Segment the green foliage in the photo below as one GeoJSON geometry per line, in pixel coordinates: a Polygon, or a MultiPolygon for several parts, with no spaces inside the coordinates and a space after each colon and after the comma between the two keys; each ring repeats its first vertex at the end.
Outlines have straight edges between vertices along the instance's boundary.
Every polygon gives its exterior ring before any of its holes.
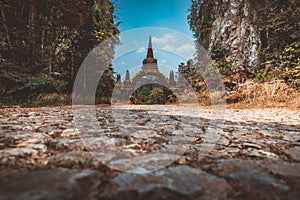
{"type": "Polygon", "coordinates": [[[99,81],[96,93],[96,98],[98,99],[102,99],[103,102],[100,102],[96,101],[96,103],[110,103],[111,98],[113,91],[115,83],[113,76],[114,72],[113,68],[111,66],[108,70],[107,68],[102,75],[102,76],[99,81]]]}
{"type": "Polygon", "coordinates": [[[258,81],[268,81],[276,79],[284,79],[288,84],[299,88],[299,74],[298,70],[300,53],[299,47],[300,33],[300,11],[299,2],[292,0],[282,1],[278,0],[274,1],[266,0],[264,2],[266,6],[258,8],[257,12],[261,15],[258,27],[261,31],[263,48],[260,53],[260,66],[256,71],[256,75],[255,79],[258,81]]]}
{"type": "Polygon", "coordinates": [[[58,80],[46,74],[40,73],[34,75],[30,73],[26,72],[20,71],[14,66],[10,66],[6,65],[5,67],[9,67],[9,69],[4,69],[1,65],[0,72],[0,81],[1,79],[0,96],[3,98],[0,100],[12,103],[17,103],[21,102],[26,103],[31,101],[35,97],[41,94],[46,92],[51,93],[55,92],[56,93],[62,93],[66,85],[66,82],[62,80],[58,80]],[[23,97],[26,96],[26,99],[23,97]]]}
{"type": "Polygon", "coordinates": [[[135,99],[133,96],[135,104],[162,104],[163,102],[163,93],[162,86],[161,86],[157,84],[145,84],[136,90],[136,94],[135,99]]]}
{"type": "Polygon", "coordinates": [[[211,58],[213,59],[213,63],[212,63],[218,70],[221,75],[222,75],[225,82],[228,81],[233,81],[234,77],[234,72],[235,70],[232,64],[231,60],[229,60],[227,56],[228,54],[228,53],[225,48],[221,43],[217,43],[212,47],[211,54],[211,58]]]}
{"type": "MultiPolygon", "coordinates": [[[[107,38],[119,32],[115,23],[114,8],[113,4],[108,0],[82,0],[84,1],[70,0],[61,1],[53,0],[46,0],[42,1],[34,0],[26,0],[18,1],[2,0],[0,6],[0,16],[1,22],[0,31],[0,35],[3,36],[0,41],[0,68],[1,72],[0,79],[1,101],[13,99],[22,103],[30,97],[36,96],[40,93],[49,93],[53,92],[64,93],[71,93],[76,74],[80,66],[84,59],[92,49],[107,38]]],[[[108,66],[112,59],[114,52],[114,46],[119,42],[116,38],[111,44],[107,44],[103,47],[103,51],[98,53],[108,66]]],[[[104,74],[102,78],[104,84],[99,84],[99,88],[104,87],[112,88],[114,86],[113,73],[113,69],[109,69],[104,74]]]]}
{"type": "Polygon", "coordinates": [[[171,94],[170,94],[167,96],[168,102],[173,103],[179,102],[178,101],[178,97],[177,99],[176,93],[175,95],[172,91],[171,94]]]}
{"type": "Polygon", "coordinates": [[[211,58],[214,60],[219,60],[223,59],[226,55],[226,50],[222,44],[220,43],[215,44],[212,48],[211,53],[211,58]]]}
{"type": "Polygon", "coordinates": [[[201,44],[204,48],[208,49],[209,45],[209,40],[212,29],[212,25],[213,17],[212,13],[214,5],[214,1],[206,1],[202,0],[200,1],[196,0],[192,0],[192,5],[189,11],[188,19],[190,26],[191,29],[194,33],[197,43],[201,44]]]}
{"type": "Polygon", "coordinates": [[[278,3],[274,5],[275,7],[268,8],[269,12],[267,16],[267,19],[265,27],[268,29],[269,37],[268,44],[269,42],[269,49],[273,50],[273,52],[277,52],[282,50],[286,47],[294,42],[299,41],[300,37],[300,7],[296,5],[296,2],[288,0],[283,3],[279,1],[278,3]]]}
{"type": "Polygon", "coordinates": [[[205,86],[209,86],[211,90],[217,90],[220,83],[220,79],[218,66],[215,62],[207,63],[203,64],[203,63],[190,60],[186,63],[187,64],[181,63],[179,66],[178,70],[181,75],[182,76],[186,79],[193,88],[196,88],[200,86],[200,90],[205,90],[208,88],[205,86]]]}
{"type": "MultiPolygon", "coordinates": [[[[167,102],[164,102],[164,95],[163,86],[162,86],[158,84],[146,84],[144,85],[143,85],[135,91],[135,95],[132,95],[132,99],[135,104],[144,104],[148,105],[155,104],[163,104],[167,102]]],[[[174,91],[169,90],[167,91],[166,92],[166,101],[171,103],[175,103],[178,102],[178,99],[175,93],[172,92],[174,91]]]]}
{"type": "Polygon", "coordinates": [[[188,80],[192,87],[196,87],[196,86],[198,83],[203,81],[203,79],[202,77],[197,69],[197,63],[192,60],[189,60],[185,63],[180,63],[180,65],[178,67],[178,73],[182,76],[187,80],[188,80]]]}
{"type": "Polygon", "coordinates": [[[161,88],[157,87],[153,89],[152,89],[150,93],[149,100],[149,104],[163,104],[163,90],[161,88]]]}
{"type": "Polygon", "coordinates": [[[264,53],[266,61],[262,64],[263,67],[257,72],[256,79],[259,81],[267,81],[277,79],[283,79],[289,84],[295,87],[299,87],[299,82],[300,74],[299,70],[300,62],[300,44],[299,42],[295,42],[285,47],[281,52],[277,53],[264,53]]]}
{"type": "Polygon", "coordinates": [[[291,85],[296,88],[300,88],[300,59],[298,59],[298,65],[293,68],[287,70],[284,74],[284,78],[286,82],[290,85],[291,85]]]}

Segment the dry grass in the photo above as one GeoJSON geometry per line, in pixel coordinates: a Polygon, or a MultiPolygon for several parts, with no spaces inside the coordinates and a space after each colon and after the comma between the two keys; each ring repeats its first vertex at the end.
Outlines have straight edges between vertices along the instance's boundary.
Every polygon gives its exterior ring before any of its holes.
{"type": "Polygon", "coordinates": [[[292,88],[286,84],[282,81],[271,81],[273,82],[259,83],[254,83],[254,82],[241,85],[236,93],[228,95],[226,99],[229,104],[228,105],[229,108],[300,108],[300,92],[292,88]]]}
{"type": "Polygon", "coordinates": [[[210,92],[209,94],[208,90],[203,90],[205,91],[201,91],[198,95],[197,93],[197,98],[200,106],[210,106],[212,104],[210,92]]]}
{"type": "Polygon", "coordinates": [[[39,95],[36,99],[32,104],[32,106],[38,106],[36,107],[45,106],[55,106],[70,105],[72,101],[71,99],[71,95],[65,94],[61,94],[54,93],[50,94],[43,94],[39,95]]]}
{"type": "MultiPolygon", "coordinates": [[[[227,108],[232,109],[245,109],[268,108],[279,108],[296,109],[300,109],[300,92],[290,87],[282,81],[271,81],[273,82],[261,83],[249,82],[245,84],[239,86],[238,91],[235,93],[230,94],[225,97],[227,102],[227,108]]],[[[39,96],[32,106],[53,106],[70,105],[72,101],[70,95],[48,94],[44,94],[39,96]]],[[[214,93],[210,94],[208,90],[204,90],[197,94],[198,103],[197,104],[201,106],[211,106],[212,101],[217,102],[217,100],[221,98],[219,93],[214,93]]],[[[194,103],[195,97],[194,95],[187,95],[183,97],[181,104],[182,103],[194,103]]],[[[176,105],[175,103],[170,105],[176,105]]]]}
{"type": "MultiPolygon", "coordinates": [[[[273,81],[271,82],[262,83],[248,82],[239,86],[238,91],[234,93],[228,94],[225,98],[227,104],[227,108],[238,109],[244,109],[267,108],[277,108],[300,109],[300,91],[292,88],[282,81],[273,81]]],[[[210,106],[212,103],[212,101],[217,102],[222,98],[219,93],[214,93],[210,94],[206,89],[197,94],[198,101],[200,106],[210,106]]]]}

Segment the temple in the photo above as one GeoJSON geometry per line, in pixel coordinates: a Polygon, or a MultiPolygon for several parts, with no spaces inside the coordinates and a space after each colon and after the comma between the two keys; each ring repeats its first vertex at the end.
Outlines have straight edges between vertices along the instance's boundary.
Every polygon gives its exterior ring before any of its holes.
{"type": "Polygon", "coordinates": [[[159,84],[163,86],[163,100],[165,104],[167,101],[167,94],[170,90],[179,92],[180,88],[180,81],[176,82],[175,78],[174,71],[170,71],[169,78],[165,77],[158,69],[158,61],[154,57],[151,36],[149,38],[146,58],[142,62],[141,70],[131,79],[129,70],[126,71],[125,79],[123,83],[121,81],[121,77],[119,74],[117,77],[116,85],[115,85],[113,97],[114,97],[114,101],[122,103],[127,103],[132,101],[132,97],[136,95],[136,91],[141,85],[155,83],[159,84]]]}
{"type": "Polygon", "coordinates": [[[159,73],[158,67],[157,64],[157,59],[154,58],[153,50],[152,46],[151,35],[149,38],[147,54],[146,58],[143,60],[143,64],[142,69],[144,73],[159,73]]]}

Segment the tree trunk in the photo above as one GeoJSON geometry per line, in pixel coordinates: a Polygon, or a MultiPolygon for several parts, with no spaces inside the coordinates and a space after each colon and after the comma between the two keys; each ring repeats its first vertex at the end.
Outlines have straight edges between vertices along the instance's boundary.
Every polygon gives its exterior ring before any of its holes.
{"type": "Polygon", "coordinates": [[[52,60],[53,52],[52,47],[54,46],[51,46],[49,53],[49,62],[48,71],[48,75],[51,76],[52,72],[52,60]]]}
{"type": "Polygon", "coordinates": [[[74,69],[75,71],[75,66],[74,51],[75,51],[74,48],[74,46],[71,51],[71,76],[70,76],[72,81],[73,81],[75,76],[74,69]]]}
{"type": "Polygon", "coordinates": [[[4,28],[6,32],[7,41],[10,49],[12,49],[12,46],[9,33],[8,27],[7,27],[5,14],[2,8],[1,9],[1,13],[4,24],[4,28]]]}
{"type": "Polygon", "coordinates": [[[43,60],[44,56],[44,48],[45,34],[45,28],[42,32],[41,37],[41,57],[43,60]]]}
{"type": "Polygon", "coordinates": [[[33,61],[34,49],[35,43],[34,30],[35,20],[35,8],[32,0],[29,3],[29,11],[28,18],[29,34],[29,48],[30,54],[29,61],[32,65],[33,61]]]}

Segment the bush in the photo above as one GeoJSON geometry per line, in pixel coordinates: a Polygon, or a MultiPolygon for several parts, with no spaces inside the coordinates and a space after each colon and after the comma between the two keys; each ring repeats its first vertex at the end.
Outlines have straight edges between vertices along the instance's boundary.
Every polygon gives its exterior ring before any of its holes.
{"type": "Polygon", "coordinates": [[[163,90],[161,88],[157,87],[153,89],[152,89],[150,93],[149,100],[149,104],[161,104],[165,103],[163,101],[163,90]]]}
{"type": "Polygon", "coordinates": [[[0,69],[0,89],[1,101],[4,103],[29,103],[33,101],[38,95],[46,93],[63,93],[66,82],[59,80],[55,79],[55,78],[42,73],[36,74],[35,75],[28,73],[24,70],[22,71],[17,67],[10,65],[2,65],[0,69]]]}
{"type": "Polygon", "coordinates": [[[71,99],[72,99],[70,94],[61,94],[54,93],[50,94],[42,94],[37,96],[36,98],[37,99],[33,101],[32,105],[35,106],[57,106],[66,105],[70,105],[72,101],[71,99]]]}
{"type": "Polygon", "coordinates": [[[276,79],[284,79],[286,83],[294,87],[299,89],[300,87],[300,51],[299,46],[300,48],[300,44],[299,42],[295,42],[291,44],[290,44],[279,53],[267,53],[263,52],[264,56],[265,56],[266,60],[262,65],[263,67],[259,70],[257,71],[256,76],[256,80],[259,81],[268,81],[276,79]]]}

